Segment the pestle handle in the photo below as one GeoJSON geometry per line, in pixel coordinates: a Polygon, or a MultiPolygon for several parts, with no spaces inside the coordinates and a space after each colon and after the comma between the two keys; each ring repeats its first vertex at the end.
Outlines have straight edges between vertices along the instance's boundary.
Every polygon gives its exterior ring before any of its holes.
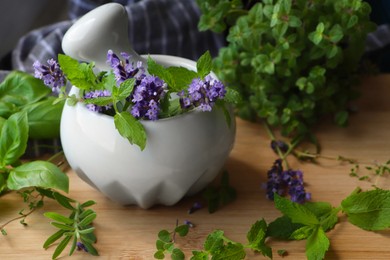
{"type": "Polygon", "coordinates": [[[117,53],[126,52],[130,55],[133,62],[142,61],[146,65],[145,59],[138,55],[133,49],[128,39],[128,18],[126,10],[122,5],[115,3],[109,3],[96,8],[83,16],[74,23],[65,34],[62,41],[62,48],[65,54],[77,60],[88,62],[95,62],[96,67],[100,69],[109,69],[109,65],[106,63],[107,55],[107,51],[110,49],[117,53]]]}

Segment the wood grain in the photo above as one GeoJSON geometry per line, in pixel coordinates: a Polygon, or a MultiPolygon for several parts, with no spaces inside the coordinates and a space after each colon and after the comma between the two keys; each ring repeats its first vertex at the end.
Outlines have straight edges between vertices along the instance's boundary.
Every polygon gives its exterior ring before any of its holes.
{"type": "MultiPolygon", "coordinates": [[[[255,221],[262,218],[271,221],[280,215],[271,202],[265,199],[265,194],[260,185],[266,181],[266,173],[276,158],[269,148],[269,140],[261,125],[237,119],[237,133],[235,146],[226,164],[233,185],[237,190],[239,199],[211,215],[204,208],[190,215],[186,212],[194,202],[200,200],[200,195],[185,198],[173,207],[156,206],[148,210],[139,209],[135,206],[123,207],[110,201],[83,182],[70,170],[68,172],[70,180],[70,196],[82,201],[93,199],[97,201],[95,208],[98,215],[95,224],[98,241],[96,246],[101,256],[97,258],[78,251],[70,259],[153,259],[157,234],[162,229],[173,229],[177,218],[181,224],[186,218],[196,224],[187,237],[178,241],[187,254],[191,256],[191,250],[200,249],[207,234],[216,229],[223,229],[230,239],[245,243],[247,230],[255,221]]],[[[322,154],[336,157],[340,155],[370,162],[374,161],[383,162],[390,158],[390,74],[364,79],[361,88],[363,95],[355,104],[359,111],[351,117],[350,124],[347,128],[338,128],[325,119],[316,129],[316,134],[322,146],[322,154]]],[[[289,161],[292,167],[304,171],[307,190],[311,192],[314,201],[327,201],[336,206],[356,187],[369,188],[374,183],[383,188],[389,188],[390,181],[386,178],[374,179],[370,182],[358,180],[349,176],[351,165],[321,158],[319,164],[303,163],[293,160],[289,161]]],[[[49,259],[55,248],[45,250],[41,247],[46,238],[55,231],[43,214],[47,211],[56,211],[66,214],[56,203],[47,201],[44,208],[36,212],[26,220],[29,226],[25,227],[16,222],[7,226],[8,235],[0,237],[0,259],[49,259]]],[[[390,232],[371,232],[363,231],[348,223],[344,216],[333,230],[328,233],[332,246],[326,255],[326,259],[390,259],[390,232]]],[[[0,224],[15,216],[25,206],[17,193],[10,193],[0,198],[0,224]]],[[[286,249],[289,255],[283,259],[305,259],[305,241],[286,242],[269,241],[274,250],[274,259],[281,259],[275,251],[279,249],[286,249]]],[[[263,257],[248,251],[248,259],[264,259],[263,257]]]]}

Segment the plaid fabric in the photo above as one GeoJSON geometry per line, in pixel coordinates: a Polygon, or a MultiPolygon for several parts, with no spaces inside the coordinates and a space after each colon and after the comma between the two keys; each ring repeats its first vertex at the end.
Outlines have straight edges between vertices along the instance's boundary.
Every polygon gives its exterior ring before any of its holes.
{"type": "MultiPolygon", "coordinates": [[[[191,0],[123,0],[109,1],[97,0],[93,1],[89,0],[71,0],[69,6],[69,16],[74,19],[86,13],[101,4],[109,2],[118,2],[125,5],[129,18],[129,40],[135,50],[141,54],[169,54],[189,58],[194,60],[200,57],[206,50],[210,51],[212,55],[216,55],[219,48],[223,46],[224,40],[222,35],[217,35],[211,32],[199,32],[197,28],[200,12],[195,1],[191,0]]],[[[55,24],[33,31],[22,38],[20,40],[12,55],[12,64],[14,69],[25,71],[33,73],[32,63],[37,60],[44,62],[51,58],[56,58],[58,53],[62,53],[61,42],[63,35],[72,24],[72,20],[55,24]]]]}
{"type": "MultiPolygon", "coordinates": [[[[77,18],[100,5],[110,2],[116,2],[125,6],[129,17],[129,40],[135,50],[141,54],[167,54],[185,57],[195,60],[208,49],[213,56],[217,55],[219,49],[225,44],[223,35],[218,35],[211,32],[199,32],[197,28],[200,13],[195,0],[75,0],[69,0],[69,20],[44,27],[33,31],[21,38],[12,54],[12,69],[33,73],[32,63],[37,60],[44,63],[51,58],[57,58],[58,53],[62,53],[61,42],[64,34],[77,18]]],[[[376,52],[390,45],[390,26],[386,24],[379,27],[377,31],[367,36],[367,52],[376,52]]],[[[42,142],[31,141],[28,152],[29,156],[38,156],[47,151],[39,146],[42,142]]],[[[7,73],[6,71],[0,71],[0,81],[7,73]]],[[[54,140],[53,145],[58,146],[58,140],[54,140]]],[[[49,145],[46,140],[45,146],[49,145]]]]}

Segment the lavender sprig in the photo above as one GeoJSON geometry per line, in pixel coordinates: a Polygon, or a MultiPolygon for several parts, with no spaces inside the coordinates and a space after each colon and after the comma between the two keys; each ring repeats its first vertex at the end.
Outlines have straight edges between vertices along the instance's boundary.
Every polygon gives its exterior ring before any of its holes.
{"type": "Polygon", "coordinates": [[[35,77],[43,80],[44,84],[52,89],[53,92],[58,94],[60,92],[60,88],[66,85],[66,80],[65,76],[58,63],[58,62],[53,59],[50,59],[46,61],[48,65],[44,65],[39,62],[40,61],[36,61],[32,64],[35,70],[35,77]]]}

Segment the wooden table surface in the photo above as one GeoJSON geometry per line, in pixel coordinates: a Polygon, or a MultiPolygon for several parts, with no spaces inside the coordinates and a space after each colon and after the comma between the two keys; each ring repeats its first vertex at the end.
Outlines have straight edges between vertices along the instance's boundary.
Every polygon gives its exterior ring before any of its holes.
{"type": "MultiPolygon", "coordinates": [[[[70,180],[70,196],[80,201],[92,199],[98,203],[93,207],[98,216],[94,223],[98,240],[96,246],[101,256],[97,258],[78,251],[71,257],[66,256],[61,259],[153,259],[157,234],[162,229],[173,230],[177,218],[181,224],[185,220],[189,220],[196,225],[185,238],[177,240],[189,257],[192,249],[200,249],[207,234],[216,229],[223,229],[227,237],[239,242],[246,243],[246,232],[255,221],[262,218],[271,221],[280,215],[271,202],[267,200],[261,186],[266,180],[266,174],[276,157],[269,148],[269,140],[261,125],[237,119],[237,133],[235,146],[226,164],[232,183],[238,194],[238,199],[211,215],[204,208],[190,215],[186,212],[194,202],[199,201],[200,195],[186,198],[174,206],[156,206],[146,211],[135,206],[124,207],[113,203],[82,181],[70,169],[68,173],[70,180]]],[[[349,128],[340,128],[325,121],[317,127],[316,132],[323,149],[321,154],[336,157],[340,155],[366,161],[386,162],[390,157],[390,75],[381,75],[363,80],[362,96],[358,102],[358,112],[351,117],[349,128]]],[[[66,214],[56,203],[47,201],[45,207],[32,214],[27,220],[28,226],[24,227],[17,221],[7,226],[8,236],[0,236],[0,259],[50,259],[55,248],[44,250],[42,246],[46,238],[56,231],[42,214],[47,211],[55,211],[66,214]]],[[[321,159],[317,165],[290,160],[292,168],[301,169],[305,174],[306,189],[311,192],[313,201],[326,201],[336,206],[357,187],[370,188],[373,182],[361,181],[348,175],[352,166],[329,160],[321,159]]],[[[390,259],[390,232],[370,232],[361,230],[346,221],[346,217],[341,217],[340,221],[333,230],[327,233],[331,243],[330,249],[326,255],[326,259],[390,259]]],[[[18,214],[19,210],[25,207],[19,195],[11,193],[0,198],[0,224],[18,214]]],[[[281,259],[276,252],[280,248],[288,251],[288,256],[283,259],[305,259],[305,241],[280,242],[272,240],[269,245],[273,247],[274,259],[281,259]]],[[[374,181],[380,188],[390,188],[388,176],[374,181]]],[[[261,256],[248,251],[247,259],[266,259],[261,256]]]]}

